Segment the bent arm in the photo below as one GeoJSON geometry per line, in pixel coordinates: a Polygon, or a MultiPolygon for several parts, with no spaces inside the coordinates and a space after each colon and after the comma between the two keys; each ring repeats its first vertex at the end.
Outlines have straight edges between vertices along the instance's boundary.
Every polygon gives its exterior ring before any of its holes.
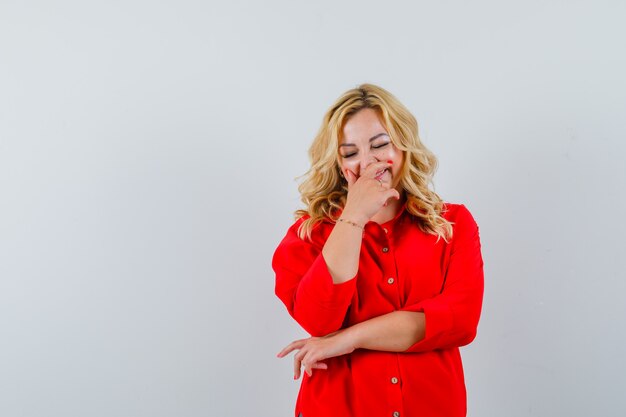
{"type": "Polygon", "coordinates": [[[473,341],[476,335],[482,307],[484,284],[483,261],[481,251],[481,246],[478,226],[467,208],[462,206],[455,220],[455,229],[450,258],[446,268],[444,286],[440,294],[435,297],[404,306],[402,310],[424,313],[426,325],[424,338],[409,348],[406,352],[420,352],[464,346],[473,341]]]}
{"type": "Polygon", "coordinates": [[[484,285],[483,264],[478,226],[467,209],[463,206],[456,222],[454,243],[452,244],[450,260],[447,266],[445,284],[440,294],[413,304],[404,305],[401,310],[382,315],[357,324],[345,330],[350,343],[356,348],[395,352],[422,352],[431,350],[458,347],[469,344],[475,337],[481,310],[484,285]]]}
{"type": "Polygon", "coordinates": [[[362,229],[340,221],[334,226],[323,247],[300,239],[297,232],[302,220],[295,223],[289,230],[274,253],[272,266],[276,274],[275,292],[287,308],[291,316],[312,336],[324,336],[341,328],[356,288],[356,280],[362,237],[362,229]]]}
{"type": "Polygon", "coordinates": [[[468,344],[474,339],[481,311],[483,292],[483,264],[478,226],[465,207],[457,218],[455,230],[455,239],[452,244],[450,257],[445,274],[445,281],[442,291],[436,296],[403,306],[402,309],[363,321],[343,330],[326,332],[326,336],[304,339],[293,342],[280,352],[278,356],[282,357],[294,350],[299,349],[299,353],[293,357],[297,378],[301,364],[305,364],[305,371],[311,375],[312,369],[325,366],[321,361],[328,358],[348,354],[358,348],[382,351],[415,353],[462,346],[468,344]]]}

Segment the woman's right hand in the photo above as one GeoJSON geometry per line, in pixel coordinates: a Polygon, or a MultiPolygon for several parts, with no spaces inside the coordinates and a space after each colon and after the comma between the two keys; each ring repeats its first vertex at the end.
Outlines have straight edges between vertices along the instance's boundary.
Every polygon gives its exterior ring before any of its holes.
{"type": "Polygon", "coordinates": [[[372,163],[363,170],[358,178],[351,170],[347,169],[343,172],[348,183],[348,192],[346,204],[344,208],[342,216],[349,220],[356,221],[363,225],[369,221],[386,203],[388,199],[393,198],[399,199],[400,195],[398,191],[387,184],[381,182],[375,178],[376,173],[392,166],[389,160],[372,163]]]}

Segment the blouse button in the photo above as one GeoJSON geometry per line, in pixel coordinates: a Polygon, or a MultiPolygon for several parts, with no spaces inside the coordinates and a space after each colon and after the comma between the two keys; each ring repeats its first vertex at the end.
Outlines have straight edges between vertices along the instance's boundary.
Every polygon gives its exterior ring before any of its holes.
{"type": "Polygon", "coordinates": [[[400,416],[400,412],[396,411],[393,412],[393,417],[398,417],[400,416]]]}
{"type": "Polygon", "coordinates": [[[387,228],[383,228],[384,232],[387,233],[388,233],[388,229],[387,228]]]}
{"type": "Polygon", "coordinates": [[[395,281],[393,277],[389,277],[391,278],[387,278],[389,279],[387,280],[388,284],[393,284],[394,282],[395,281]]]}
{"type": "Polygon", "coordinates": [[[390,250],[386,247],[383,247],[382,250],[385,254],[386,253],[390,250]]]}
{"type": "Polygon", "coordinates": [[[393,384],[397,384],[398,383],[398,379],[396,377],[392,377],[391,379],[391,383],[393,384]]]}

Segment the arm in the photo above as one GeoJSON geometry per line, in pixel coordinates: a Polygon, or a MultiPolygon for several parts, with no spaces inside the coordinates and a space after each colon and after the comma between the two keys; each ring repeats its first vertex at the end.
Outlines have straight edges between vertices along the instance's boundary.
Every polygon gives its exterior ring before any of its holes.
{"type": "MultiPolygon", "coordinates": [[[[356,287],[356,281],[362,238],[362,229],[340,221],[335,225],[321,251],[312,243],[301,240],[297,235],[297,230],[302,220],[292,226],[275,251],[272,263],[276,276],[275,292],[286,306],[291,316],[312,336],[325,336],[341,328],[356,287]]],[[[363,221],[356,216],[345,216],[349,218],[363,221]]]]}
{"type": "Polygon", "coordinates": [[[345,330],[345,336],[352,340],[348,342],[356,348],[395,352],[419,352],[467,345],[475,338],[482,305],[484,281],[480,239],[478,226],[470,213],[465,206],[461,206],[455,222],[455,235],[451,250],[450,261],[447,268],[443,290],[435,297],[413,304],[405,306],[402,310],[386,314],[357,324],[345,330]]]}
{"type": "Polygon", "coordinates": [[[356,226],[343,222],[338,222],[324,245],[323,254],[327,262],[328,268],[335,284],[343,283],[355,277],[358,271],[362,237],[362,228],[369,220],[386,202],[390,198],[400,199],[399,193],[394,189],[387,187],[381,187],[381,183],[372,178],[377,169],[390,167],[391,161],[370,164],[364,171],[362,176],[359,180],[350,170],[346,170],[346,179],[348,183],[349,191],[347,201],[341,216],[342,219],[356,223],[356,226]]]}
{"type": "Polygon", "coordinates": [[[357,324],[345,330],[346,336],[351,339],[350,344],[357,348],[395,352],[416,352],[462,346],[468,344],[475,338],[482,305],[483,287],[483,264],[478,226],[467,209],[461,205],[455,223],[455,235],[451,250],[450,261],[447,268],[443,290],[435,297],[406,306],[401,310],[386,314],[357,324]]]}
{"type": "MultiPolygon", "coordinates": [[[[337,222],[322,247],[298,238],[297,230],[303,219],[292,226],[274,254],[272,266],[276,274],[276,294],[283,302],[294,319],[312,336],[324,336],[341,328],[356,287],[356,283],[362,239],[362,228],[343,222],[337,222]]],[[[348,198],[341,217],[363,226],[386,202],[390,198],[399,198],[399,193],[394,189],[383,187],[374,177],[376,170],[389,166],[389,162],[377,162],[369,165],[358,181],[352,172],[348,172],[349,189],[348,198]]]]}
{"type": "Polygon", "coordinates": [[[483,288],[483,262],[481,253],[478,227],[468,210],[462,205],[455,224],[455,236],[445,277],[445,283],[440,295],[405,307],[401,310],[379,316],[321,338],[304,339],[293,342],[280,352],[277,356],[282,357],[294,350],[299,350],[294,359],[294,370],[297,378],[300,374],[300,363],[304,366],[306,372],[310,374],[314,368],[324,369],[325,365],[321,361],[327,358],[347,354],[358,348],[394,352],[422,352],[430,350],[462,346],[471,342],[475,337],[482,304],[483,288]]]}
{"type": "Polygon", "coordinates": [[[343,331],[345,337],[351,339],[350,344],[355,348],[393,352],[403,352],[425,337],[425,314],[420,312],[400,311],[394,311],[351,326],[343,331]]]}
{"type": "Polygon", "coordinates": [[[425,334],[423,338],[408,348],[406,352],[421,352],[438,349],[444,349],[463,346],[468,344],[475,338],[482,307],[484,283],[483,263],[479,233],[479,228],[471,214],[465,206],[461,205],[455,219],[454,233],[449,261],[446,268],[443,289],[437,296],[403,307],[403,311],[422,312],[425,316],[425,334]]]}
{"type": "MultiPolygon", "coordinates": [[[[356,288],[356,279],[351,279],[335,284],[321,247],[311,242],[304,241],[298,237],[297,230],[304,219],[301,219],[290,228],[274,253],[272,264],[276,276],[275,287],[275,293],[285,305],[290,315],[312,336],[323,336],[338,330],[342,324],[356,288]]],[[[350,225],[336,225],[333,231],[350,227],[350,225]]]]}
{"type": "Polygon", "coordinates": [[[295,350],[300,350],[294,357],[294,380],[301,376],[301,366],[304,370],[311,377],[313,369],[327,369],[327,365],[323,361],[328,358],[349,354],[358,348],[394,352],[403,352],[424,337],[425,327],[425,314],[405,311],[394,311],[354,325],[348,328],[335,332],[324,337],[314,337],[294,341],[277,354],[280,359],[295,350]]]}

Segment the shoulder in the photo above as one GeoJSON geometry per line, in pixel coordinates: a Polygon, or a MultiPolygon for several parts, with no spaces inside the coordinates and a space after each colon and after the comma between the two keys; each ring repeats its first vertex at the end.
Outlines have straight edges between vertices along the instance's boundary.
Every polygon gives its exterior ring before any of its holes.
{"type": "Polygon", "coordinates": [[[324,244],[333,227],[333,223],[326,219],[314,225],[311,231],[311,239],[300,239],[300,230],[305,221],[309,220],[312,216],[306,214],[294,221],[287,231],[285,238],[283,239],[283,243],[291,243],[304,244],[322,247],[324,244]]]}
{"type": "Polygon", "coordinates": [[[478,225],[473,215],[465,204],[459,203],[444,202],[444,207],[441,216],[452,223],[453,229],[456,233],[458,231],[462,233],[470,233],[474,231],[478,231],[478,225]]]}
{"type": "Polygon", "coordinates": [[[469,219],[474,220],[474,218],[472,214],[466,205],[461,203],[443,202],[442,216],[448,220],[452,221],[459,220],[465,220],[469,219]]]}

